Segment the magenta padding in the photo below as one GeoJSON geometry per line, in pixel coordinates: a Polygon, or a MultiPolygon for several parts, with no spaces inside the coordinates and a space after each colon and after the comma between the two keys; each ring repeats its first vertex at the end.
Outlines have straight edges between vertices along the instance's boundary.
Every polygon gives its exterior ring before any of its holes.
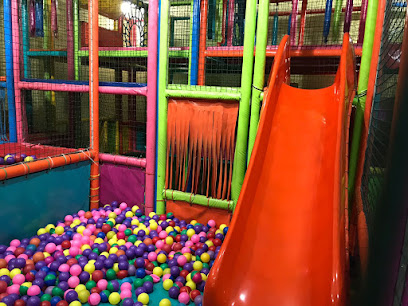
{"type": "Polygon", "coordinates": [[[145,174],[144,170],[140,168],[120,165],[114,165],[107,163],[103,163],[100,167],[100,202],[102,206],[110,203],[113,201],[126,202],[130,206],[138,205],[144,207],[145,174]]]}

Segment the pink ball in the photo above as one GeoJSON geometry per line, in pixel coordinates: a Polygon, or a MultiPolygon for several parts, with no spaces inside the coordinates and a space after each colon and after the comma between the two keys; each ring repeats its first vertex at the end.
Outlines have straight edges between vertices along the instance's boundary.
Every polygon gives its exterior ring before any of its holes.
{"type": "Polygon", "coordinates": [[[114,208],[114,212],[117,216],[118,215],[121,213],[121,209],[120,208],[116,208],[115,210],[114,208]]]}
{"type": "Polygon", "coordinates": [[[82,235],[78,233],[77,233],[73,235],[73,240],[79,240],[79,242],[82,238],[82,235]]]}
{"type": "Polygon", "coordinates": [[[125,290],[132,290],[132,285],[130,283],[126,282],[125,282],[120,286],[122,287],[120,287],[122,291],[125,290]]]}
{"type": "Polygon", "coordinates": [[[205,232],[201,232],[197,235],[199,235],[199,237],[206,237],[206,233],[205,232]]]}
{"type": "Polygon", "coordinates": [[[175,252],[176,251],[171,251],[169,254],[169,256],[174,256],[175,252]]]}
{"type": "MultiPolygon", "coordinates": [[[[157,257],[157,254],[154,252],[150,252],[148,255],[148,260],[151,262],[156,261],[157,257]]],[[[157,247],[157,242],[156,245],[157,247]]]]}
{"type": "MultiPolygon", "coordinates": [[[[63,246],[59,245],[56,247],[56,251],[58,252],[62,252],[62,247],[63,246]]],[[[55,257],[55,252],[54,255],[55,257]]]]}
{"type": "Polygon", "coordinates": [[[89,296],[88,301],[90,305],[98,305],[100,303],[101,299],[100,295],[97,293],[93,293],[89,296]]]}
{"type": "Polygon", "coordinates": [[[210,220],[209,219],[208,224],[210,227],[215,227],[216,226],[216,222],[214,220],[210,220]]]}
{"type": "Polygon", "coordinates": [[[74,257],[78,255],[80,253],[80,249],[77,247],[71,247],[69,250],[69,254],[74,257]]]}
{"type": "Polygon", "coordinates": [[[162,240],[158,240],[155,245],[158,249],[162,249],[164,245],[164,242],[162,240]]]}
{"type": "Polygon", "coordinates": [[[14,284],[12,285],[7,288],[7,292],[8,294],[12,294],[14,293],[19,294],[20,285],[18,284],[14,284]]]}
{"type": "Polygon", "coordinates": [[[156,231],[158,232],[156,233],[160,233],[162,231],[162,227],[160,226],[159,225],[156,231]]]}
{"type": "Polygon", "coordinates": [[[92,233],[96,230],[96,226],[92,224],[91,224],[87,226],[87,230],[88,228],[91,232],[92,233]]]}
{"type": "Polygon", "coordinates": [[[180,303],[186,304],[189,303],[190,299],[189,294],[185,292],[181,292],[179,295],[178,300],[180,303]]]}
{"type": "Polygon", "coordinates": [[[51,256],[48,256],[48,257],[44,259],[44,261],[47,265],[51,264],[54,260],[55,259],[51,256]]]}
{"type": "Polygon", "coordinates": [[[22,274],[18,274],[14,276],[12,280],[13,284],[17,284],[20,285],[25,282],[25,276],[22,274]]]}
{"type": "Polygon", "coordinates": [[[76,264],[75,264],[71,266],[69,271],[72,276],[78,276],[82,271],[82,269],[80,265],[76,264]]]}
{"type": "Polygon", "coordinates": [[[22,258],[27,260],[28,259],[28,255],[24,254],[20,254],[17,258],[22,258]]]}
{"type": "Polygon", "coordinates": [[[168,234],[166,233],[168,232],[162,231],[159,233],[159,238],[163,239],[167,237],[168,234]]]}
{"type": "Polygon", "coordinates": [[[123,290],[122,292],[121,290],[120,296],[122,300],[129,297],[132,297],[132,293],[131,290],[123,290]]]}
{"type": "Polygon", "coordinates": [[[69,222],[73,221],[73,217],[70,215],[66,215],[68,216],[65,216],[64,220],[69,222]]]}
{"type": "Polygon", "coordinates": [[[39,286],[35,285],[33,285],[29,288],[28,289],[27,294],[30,296],[34,296],[40,294],[41,290],[39,286]]]}
{"type": "Polygon", "coordinates": [[[97,282],[97,287],[101,290],[106,290],[108,283],[109,282],[105,279],[102,279],[97,282]]]}
{"type": "Polygon", "coordinates": [[[4,259],[8,262],[12,259],[16,257],[13,255],[7,255],[4,259]]]}
{"type": "Polygon", "coordinates": [[[82,245],[81,240],[74,240],[72,241],[71,242],[71,247],[73,247],[80,248],[82,245]]]}
{"type": "Polygon", "coordinates": [[[67,264],[63,264],[59,266],[58,271],[62,272],[66,272],[70,271],[70,266],[67,264]]]}
{"type": "Polygon", "coordinates": [[[185,247],[189,247],[193,246],[193,242],[191,241],[186,241],[185,246],[185,247]]]}
{"type": "Polygon", "coordinates": [[[160,277],[154,274],[149,275],[153,278],[153,282],[156,283],[160,281],[160,277]]]}
{"type": "MultiPolygon", "coordinates": [[[[84,244],[89,244],[90,240],[90,236],[89,238],[90,235],[88,235],[83,237],[82,236],[81,243],[84,244]]],[[[85,234],[85,231],[89,231],[88,230],[84,230],[84,232],[85,234]]]]}
{"type": "Polygon", "coordinates": [[[50,254],[52,254],[56,249],[56,245],[53,243],[48,243],[45,247],[45,251],[49,253],[50,254]]]}
{"type": "MultiPolygon", "coordinates": [[[[91,236],[92,235],[92,231],[88,230],[90,229],[86,229],[83,231],[83,235],[86,236],[91,236]]],[[[82,239],[83,241],[84,236],[82,239]]]]}
{"type": "Polygon", "coordinates": [[[15,239],[10,242],[10,246],[18,247],[21,243],[20,242],[18,239],[15,239]]]}
{"type": "Polygon", "coordinates": [[[9,251],[14,252],[15,251],[17,247],[13,246],[11,246],[7,248],[6,251],[9,251]]]}
{"type": "Polygon", "coordinates": [[[118,229],[120,232],[124,232],[127,228],[126,225],[122,224],[120,225],[119,225],[118,229]]]}
{"type": "Polygon", "coordinates": [[[183,247],[181,251],[183,254],[186,253],[191,253],[191,252],[190,248],[186,247],[183,247]]]}
{"type": "Polygon", "coordinates": [[[78,210],[78,214],[80,217],[85,215],[85,211],[84,210],[80,210],[79,212],[78,210]]]}
{"type": "Polygon", "coordinates": [[[134,244],[130,242],[126,242],[125,245],[128,249],[134,244]]]}
{"type": "Polygon", "coordinates": [[[163,274],[162,281],[164,281],[170,278],[171,274],[165,274],[164,276],[163,274]]]}
{"type": "Polygon", "coordinates": [[[121,210],[125,210],[127,207],[127,203],[123,202],[122,202],[119,207],[120,207],[121,210]]]}
{"type": "Polygon", "coordinates": [[[73,288],[77,287],[80,283],[80,279],[76,276],[71,276],[68,280],[68,286],[69,284],[70,288],[73,288]]]}
{"type": "Polygon", "coordinates": [[[184,266],[187,262],[187,258],[183,255],[182,255],[177,258],[177,262],[180,266],[184,266]]]}
{"type": "Polygon", "coordinates": [[[191,237],[191,241],[194,243],[198,243],[200,241],[200,237],[196,234],[195,234],[191,237]]]}

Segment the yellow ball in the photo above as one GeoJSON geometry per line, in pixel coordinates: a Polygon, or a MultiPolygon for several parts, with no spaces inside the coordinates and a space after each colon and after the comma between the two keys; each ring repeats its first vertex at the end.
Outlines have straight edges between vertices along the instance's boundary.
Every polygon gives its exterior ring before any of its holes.
{"type": "Polygon", "coordinates": [[[90,292],[87,290],[83,290],[79,292],[78,293],[78,299],[84,304],[85,302],[86,304],[90,295],[90,292]]]}
{"type": "Polygon", "coordinates": [[[120,294],[116,292],[113,292],[110,294],[108,299],[110,304],[115,305],[119,304],[120,300],[121,300],[120,295],[120,294]]]}
{"type": "Polygon", "coordinates": [[[106,235],[107,238],[110,239],[117,234],[114,233],[116,232],[110,231],[109,231],[106,235]]]}
{"type": "Polygon", "coordinates": [[[139,240],[134,243],[134,244],[136,247],[140,245],[140,244],[143,242],[139,240]]]}
{"type": "Polygon", "coordinates": [[[185,286],[189,287],[193,290],[197,289],[196,288],[196,284],[192,281],[187,281],[185,286]]]}
{"type": "Polygon", "coordinates": [[[166,244],[171,245],[172,245],[174,241],[173,237],[169,236],[165,239],[166,244]]]}
{"type": "Polygon", "coordinates": [[[109,220],[110,219],[115,219],[117,217],[116,213],[112,212],[108,215],[109,220]]]}
{"type": "Polygon", "coordinates": [[[100,244],[104,242],[105,241],[101,238],[96,238],[94,241],[94,243],[100,244]]]}
{"type": "Polygon", "coordinates": [[[220,230],[218,230],[214,233],[217,234],[222,234],[224,233],[220,230]]]}
{"type": "Polygon", "coordinates": [[[207,276],[206,274],[202,273],[201,272],[202,280],[202,281],[206,281],[208,277],[207,276]]]}
{"type": "Polygon", "coordinates": [[[134,219],[131,221],[131,225],[136,225],[137,227],[140,223],[138,219],[134,219]]]}
{"type": "Polygon", "coordinates": [[[2,268],[1,270],[0,268],[0,276],[6,275],[9,276],[10,275],[10,271],[6,268],[2,268]]]}
{"type": "Polygon", "coordinates": [[[69,256],[69,250],[67,249],[63,251],[64,256],[69,256]]]}
{"type": "Polygon", "coordinates": [[[163,270],[163,275],[168,274],[170,274],[170,268],[167,268],[163,270]]]}
{"type": "Polygon", "coordinates": [[[116,273],[120,271],[119,270],[118,263],[114,263],[113,268],[113,269],[116,273]]]}
{"type": "Polygon", "coordinates": [[[155,267],[153,270],[153,274],[154,274],[160,277],[163,275],[163,269],[160,267],[155,267]]]}
{"type": "Polygon", "coordinates": [[[149,295],[146,293],[142,293],[138,296],[137,300],[143,304],[146,305],[149,303],[149,295]]]}
{"type": "Polygon", "coordinates": [[[169,225],[166,229],[166,231],[168,234],[174,230],[174,228],[170,226],[169,225]]]}
{"type": "Polygon", "coordinates": [[[96,261],[97,260],[90,260],[89,259],[88,264],[90,264],[94,265],[96,261]]]}
{"type": "Polygon", "coordinates": [[[78,301],[74,301],[70,303],[69,306],[82,306],[82,303],[78,301]]]}
{"type": "Polygon", "coordinates": [[[47,233],[47,232],[44,228],[41,228],[37,231],[37,235],[41,235],[47,233]]]}
{"type": "Polygon", "coordinates": [[[125,245],[126,243],[126,241],[122,239],[119,239],[117,243],[119,246],[125,245]]]}
{"type": "Polygon", "coordinates": [[[77,219],[73,221],[73,224],[78,225],[82,222],[81,221],[77,219]]]}
{"type": "Polygon", "coordinates": [[[118,252],[118,248],[114,247],[112,247],[109,251],[110,254],[116,254],[118,252]]]}
{"type": "Polygon", "coordinates": [[[105,251],[106,252],[103,252],[99,255],[102,255],[106,257],[107,259],[109,257],[109,253],[105,251]]]}
{"type": "Polygon", "coordinates": [[[31,282],[25,282],[20,286],[23,286],[29,288],[33,285],[32,284],[31,282]]]}
{"type": "Polygon", "coordinates": [[[64,227],[60,226],[57,226],[55,229],[55,233],[59,235],[62,235],[64,232],[64,227]]]}
{"type": "Polygon", "coordinates": [[[95,270],[95,266],[92,264],[89,263],[84,266],[84,271],[89,272],[87,273],[92,274],[95,270]]]}
{"type": "Polygon", "coordinates": [[[212,241],[208,240],[204,243],[209,247],[210,247],[214,245],[212,241]]]}
{"type": "MultiPolygon", "coordinates": [[[[115,226],[116,222],[114,218],[109,218],[108,221],[112,222],[115,226]]],[[[115,215],[116,215],[116,214],[115,213],[115,215]]],[[[116,218],[116,217],[115,216],[115,218],[116,218]]]]}
{"type": "Polygon", "coordinates": [[[49,232],[50,232],[51,229],[56,227],[52,224],[48,224],[45,228],[46,231],[49,232]]]}
{"type": "Polygon", "coordinates": [[[159,304],[159,306],[171,306],[171,301],[168,299],[162,299],[159,304]]]}
{"type": "Polygon", "coordinates": [[[191,228],[187,230],[187,235],[190,239],[195,233],[195,230],[191,228]]]}
{"type": "Polygon", "coordinates": [[[130,218],[134,216],[134,215],[131,211],[127,211],[129,212],[126,212],[125,216],[128,218],[130,218]]]}
{"type": "Polygon", "coordinates": [[[194,226],[195,225],[199,222],[195,220],[193,220],[189,223],[194,226]]]}
{"type": "Polygon", "coordinates": [[[2,302],[0,302],[0,306],[6,306],[8,305],[2,302]]]}
{"type": "Polygon", "coordinates": [[[157,261],[160,263],[165,263],[167,259],[166,255],[162,253],[157,256],[157,261]]]}
{"type": "Polygon", "coordinates": [[[52,256],[47,252],[43,252],[45,258],[52,256]]]}
{"type": "Polygon", "coordinates": [[[81,249],[83,251],[87,249],[91,249],[92,248],[88,245],[86,244],[82,246],[81,249]]]}
{"type": "Polygon", "coordinates": [[[150,212],[148,216],[151,218],[153,218],[154,214],[155,215],[157,214],[154,212],[150,212]]]}
{"type": "Polygon", "coordinates": [[[150,229],[153,230],[157,230],[158,226],[159,225],[155,222],[151,222],[153,223],[150,223],[150,229]]]}
{"type": "Polygon", "coordinates": [[[226,226],[227,228],[227,225],[225,224],[221,224],[219,228],[222,232],[226,226]]]}
{"type": "Polygon", "coordinates": [[[183,254],[186,258],[188,263],[189,262],[190,262],[192,258],[192,257],[191,253],[185,253],[183,254]]]}
{"type": "Polygon", "coordinates": [[[186,281],[191,281],[192,280],[191,277],[191,273],[189,273],[186,278],[186,281]]]}
{"type": "Polygon", "coordinates": [[[11,270],[9,275],[11,279],[18,274],[22,274],[21,270],[17,268],[15,268],[11,270]]]}
{"type": "Polygon", "coordinates": [[[198,261],[195,261],[193,264],[193,266],[194,270],[199,271],[201,271],[203,267],[203,266],[202,262],[198,261]]]}
{"type": "Polygon", "coordinates": [[[174,229],[178,232],[182,231],[181,230],[179,226],[175,226],[174,229]]]}
{"type": "Polygon", "coordinates": [[[206,253],[203,253],[200,257],[201,261],[205,263],[208,263],[210,260],[210,256],[209,254],[205,252],[206,253]]]}
{"type": "Polygon", "coordinates": [[[77,232],[81,234],[82,234],[85,229],[85,227],[84,226],[80,226],[77,228],[77,232]]]}
{"type": "Polygon", "coordinates": [[[173,285],[173,281],[170,279],[166,279],[163,283],[163,287],[167,292],[173,285]]]}
{"type": "Polygon", "coordinates": [[[134,213],[140,208],[136,205],[132,207],[132,212],[134,213]]]}
{"type": "Polygon", "coordinates": [[[86,290],[86,286],[82,284],[79,284],[74,290],[78,293],[82,291],[86,290]]]}

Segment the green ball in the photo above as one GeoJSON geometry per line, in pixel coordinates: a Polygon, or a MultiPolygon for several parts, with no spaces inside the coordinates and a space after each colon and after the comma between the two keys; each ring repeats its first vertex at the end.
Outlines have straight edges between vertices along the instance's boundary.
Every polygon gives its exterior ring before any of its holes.
{"type": "Polygon", "coordinates": [[[51,228],[49,232],[51,234],[55,234],[55,228],[51,228]]]}
{"type": "Polygon", "coordinates": [[[88,291],[89,291],[93,288],[96,287],[96,282],[92,280],[91,280],[87,282],[85,286],[88,291]]]}
{"type": "Polygon", "coordinates": [[[111,280],[116,279],[116,272],[112,269],[108,269],[106,272],[106,279],[111,280]]]}
{"type": "Polygon", "coordinates": [[[166,217],[169,218],[173,217],[175,215],[171,212],[170,212],[168,213],[167,213],[166,217]]]}
{"type": "Polygon", "coordinates": [[[160,266],[159,265],[157,261],[153,261],[152,264],[156,267],[160,266]]]}
{"type": "Polygon", "coordinates": [[[181,233],[181,235],[186,235],[187,234],[187,230],[183,230],[181,233]]]}
{"type": "Polygon", "coordinates": [[[128,238],[128,242],[135,243],[137,240],[137,236],[135,235],[130,235],[128,238]]]}
{"type": "Polygon", "coordinates": [[[129,263],[130,265],[134,265],[136,259],[133,259],[129,261],[129,263]]]}
{"type": "Polygon", "coordinates": [[[143,279],[143,283],[148,281],[153,282],[153,278],[149,275],[146,275],[143,279]]]}
{"type": "Polygon", "coordinates": [[[27,295],[28,287],[24,286],[20,286],[19,291],[20,295],[27,295]]]}
{"type": "Polygon", "coordinates": [[[80,254],[78,255],[76,255],[75,258],[76,259],[78,260],[82,255],[80,254]]]}
{"type": "Polygon", "coordinates": [[[112,229],[114,226],[113,222],[109,221],[108,221],[105,223],[111,226],[112,229]]]}
{"type": "Polygon", "coordinates": [[[47,281],[56,279],[56,276],[52,274],[47,274],[45,278],[44,277],[44,281],[47,281]]]}
{"type": "Polygon", "coordinates": [[[135,289],[140,287],[143,286],[144,281],[142,280],[144,279],[136,278],[133,283],[135,289]]]}
{"type": "Polygon", "coordinates": [[[52,295],[54,296],[58,296],[62,298],[63,298],[64,294],[64,292],[61,288],[57,287],[54,287],[52,290],[52,295]]]}
{"type": "Polygon", "coordinates": [[[119,245],[115,243],[116,244],[112,244],[111,247],[117,247],[119,245]]]}
{"type": "Polygon", "coordinates": [[[164,269],[168,268],[168,264],[166,263],[164,263],[160,265],[160,267],[162,270],[166,270],[164,269]]]}
{"type": "Polygon", "coordinates": [[[107,289],[108,290],[111,292],[114,292],[115,290],[115,289],[112,283],[110,282],[108,282],[107,289]]]}
{"type": "Polygon", "coordinates": [[[146,218],[145,214],[144,216],[143,214],[141,217],[142,220],[145,220],[146,218]]]}
{"type": "Polygon", "coordinates": [[[100,252],[98,248],[94,248],[96,249],[93,249],[93,252],[99,255],[100,253],[100,252]]]}
{"type": "Polygon", "coordinates": [[[126,236],[130,236],[132,234],[132,230],[128,228],[128,229],[125,230],[124,233],[126,236]]]}
{"type": "Polygon", "coordinates": [[[41,301],[50,301],[52,298],[53,297],[49,294],[43,294],[41,297],[41,301]]]}
{"type": "Polygon", "coordinates": [[[207,263],[203,263],[203,268],[205,268],[209,269],[210,267],[207,263]]]}

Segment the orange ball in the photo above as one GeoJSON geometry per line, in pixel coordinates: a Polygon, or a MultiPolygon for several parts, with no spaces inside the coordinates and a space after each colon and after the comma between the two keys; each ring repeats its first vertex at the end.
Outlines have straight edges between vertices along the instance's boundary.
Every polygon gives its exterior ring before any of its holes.
{"type": "Polygon", "coordinates": [[[152,244],[153,243],[151,238],[147,238],[143,241],[147,246],[152,244]]]}
{"type": "Polygon", "coordinates": [[[34,254],[33,257],[34,262],[36,263],[40,261],[43,261],[45,258],[43,253],[42,252],[38,252],[34,254]]]}
{"type": "Polygon", "coordinates": [[[38,238],[33,238],[30,240],[30,244],[32,244],[38,247],[40,243],[40,239],[38,238]]]}
{"type": "Polygon", "coordinates": [[[32,264],[33,265],[34,265],[34,261],[31,259],[27,259],[26,261],[26,265],[32,264]]]}
{"type": "Polygon", "coordinates": [[[118,257],[122,255],[125,255],[125,251],[121,250],[118,250],[116,253],[116,254],[118,257]]]}
{"type": "Polygon", "coordinates": [[[0,259],[0,270],[2,268],[6,268],[7,266],[8,265],[6,260],[4,259],[0,259]]]}
{"type": "Polygon", "coordinates": [[[25,249],[26,248],[20,247],[19,247],[14,251],[14,255],[17,257],[20,255],[24,253],[25,249]]]}
{"type": "Polygon", "coordinates": [[[92,212],[88,211],[87,211],[84,216],[85,218],[89,219],[93,217],[93,216],[92,212]]]}

